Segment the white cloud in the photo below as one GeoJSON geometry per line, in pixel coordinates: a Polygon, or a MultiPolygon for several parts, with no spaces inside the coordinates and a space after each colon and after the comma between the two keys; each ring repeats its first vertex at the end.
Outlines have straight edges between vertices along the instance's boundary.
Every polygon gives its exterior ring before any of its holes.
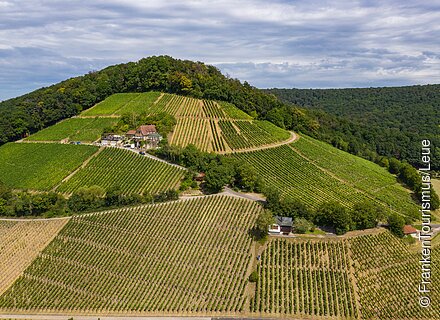
{"type": "Polygon", "coordinates": [[[439,82],[440,26],[440,4],[437,0],[427,5],[422,2],[413,2],[409,5],[400,1],[276,1],[246,0],[238,2],[230,0],[221,1],[95,0],[73,2],[16,0],[0,2],[0,99],[15,96],[20,82],[23,89],[20,93],[111,64],[135,60],[151,55],[167,54],[175,57],[212,63],[231,75],[261,87],[330,87],[430,83],[439,82]]]}

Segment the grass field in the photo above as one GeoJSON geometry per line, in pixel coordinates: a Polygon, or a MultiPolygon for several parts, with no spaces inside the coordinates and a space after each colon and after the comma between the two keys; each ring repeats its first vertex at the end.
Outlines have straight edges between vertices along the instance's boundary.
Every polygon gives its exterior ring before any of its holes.
{"type": "Polygon", "coordinates": [[[128,150],[107,147],[89,162],[86,166],[82,168],[69,179],[61,184],[56,191],[70,193],[81,187],[89,187],[95,185],[107,189],[113,186],[119,186],[124,193],[155,193],[172,189],[176,189],[184,174],[184,170],[176,167],[138,154],[128,150]]]}
{"type": "Polygon", "coordinates": [[[93,146],[83,146],[45,143],[9,143],[0,147],[0,181],[13,188],[20,189],[49,190],[61,182],[62,179],[68,175],[83,163],[89,157],[99,149],[93,146]]]}
{"type": "Polygon", "coordinates": [[[71,118],[44,129],[32,135],[25,139],[31,141],[60,141],[64,139],[68,139],[71,141],[75,141],[92,142],[98,140],[101,136],[105,128],[113,126],[118,120],[114,118],[71,118]]]}
{"type": "MultiPolygon", "coordinates": [[[[417,290],[420,279],[419,251],[416,246],[411,248],[402,241],[385,231],[374,234],[369,234],[343,239],[319,240],[280,239],[271,241],[261,256],[261,260],[258,264],[259,279],[256,286],[256,294],[251,307],[253,311],[269,316],[293,316],[309,318],[327,317],[337,319],[436,319],[439,312],[440,291],[434,289],[430,294],[432,302],[431,308],[423,308],[419,306],[419,295],[417,290]]],[[[439,267],[433,264],[433,282],[431,288],[437,288],[440,284],[439,267]]],[[[433,261],[439,261],[440,257],[438,247],[433,252],[433,261]]]]}
{"type": "Polygon", "coordinates": [[[355,203],[370,198],[375,198],[388,207],[407,216],[418,217],[418,207],[413,201],[409,192],[396,182],[396,178],[381,167],[373,163],[339,150],[329,145],[303,135],[294,144],[254,152],[235,154],[234,157],[250,163],[262,174],[263,178],[270,187],[277,188],[284,194],[299,200],[313,208],[318,208],[321,203],[331,200],[337,201],[351,208],[355,203]]]}
{"type": "Polygon", "coordinates": [[[39,221],[0,221],[0,294],[2,294],[20,275],[32,262],[45,247],[56,235],[67,222],[68,218],[61,220],[39,221]]]}
{"type": "Polygon", "coordinates": [[[0,297],[0,307],[2,311],[14,309],[26,310],[63,311],[152,312],[164,314],[174,312],[189,312],[193,313],[218,312],[234,313],[243,310],[246,300],[248,277],[250,272],[252,241],[247,232],[253,225],[260,208],[255,202],[226,196],[212,196],[203,198],[118,210],[105,213],[74,217],[9,290],[0,297]]]}

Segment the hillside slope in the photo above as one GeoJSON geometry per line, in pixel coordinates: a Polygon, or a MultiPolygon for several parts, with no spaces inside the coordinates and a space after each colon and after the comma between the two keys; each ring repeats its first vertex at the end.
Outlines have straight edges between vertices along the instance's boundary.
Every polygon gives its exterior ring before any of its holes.
{"type": "Polygon", "coordinates": [[[89,73],[83,76],[72,78],[46,88],[42,88],[17,98],[0,102],[0,144],[21,139],[27,134],[36,132],[61,120],[78,114],[115,93],[158,91],[180,94],[197,98],[226,101],[249,113],[254,111],[261,114],[273,107],[282,105],[276,98],[238,80],[227,78],[216,68],[199,62],[185,61],[172,58],[168,56],[159,56],[146,58],[133,62],[111,66],[99,71],[89,73]]]}
{"type": "Polygon", "coordinates": [[[349,208],[358,203],[367,199],[371,199],[394,211],[404,215],[416,218],[418,217],[418,208],[412,199],[409,191],[396,182],[396,178],[381,167],[368,161],[337,149],[327,144],[301,134],[299,140],[292,144],[259,151],[235,154],[234,157],[250,164],[259,171],[268,187],[279,190],[284,197],[289,197],[305,204],[310,208],[317,209],[323,203],[331,200],[336,201],[349,208]]]}
{"type": "Polygon", "coordinates": [[[37,310],[45,312],[94,312],[105,311],[109,313],[150,313],[158,312],[162,315],[179,312],[195,314],[210,312],[238,313],[243,310],[248,299],[247,280],[251,270],[253,242],[248,234],[262,208],[252,201],[223,196],[211,196],[202,198],[105,212],[74,217],[9,290],[0,297],[0,307],[2,311],[15,309],[24,310],[37,310]]]}
{"type": "Polygon", "coordinates": [[[392,156],[406,160],[416,166],[420,165],[420,140],[425,139],[430,139],[435,147],[431,148],[433,152],[432,163],[434,169],[439,170],[440,166],[440,153],[438,148],[440,144],[440,85],[425,85],[418,86],[379,88],[327,89],[272,89],[265,91],[274,94],[284,102],[307,108],[320,124],[319,135],[320,140],[337,143],[341,146],[345,143],[352,153],[363,152],[368,149],[381,155],[392,156]]]}

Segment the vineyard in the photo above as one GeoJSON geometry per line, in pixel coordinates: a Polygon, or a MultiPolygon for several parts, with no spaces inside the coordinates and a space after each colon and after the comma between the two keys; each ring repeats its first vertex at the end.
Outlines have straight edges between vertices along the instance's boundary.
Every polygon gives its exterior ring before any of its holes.
{"type": "Polygon", "coordinates": [[[106,148],[82,168],[69,179],[61,184],[56,191],[70,193],[81,187],[88,187],[96,185],[105,189],[105,190],[113,186],[119,186],[125,194],[134,193],[155,193],[177,188],[178,185],[184,174],[183,169],[140,155],[131,151],[117,148],[106,148]]]}
{"type": "Polygon", "coordinates": [[[17,309],[50,312],[58,311],[91,312],[152,312],[169,313],[189,312],[194,313],[219,312],[236,313],[244,310],[251,261],[252,241],[248,233],[261,209],[255,202],[226,196],[211,196],[203,198],[112,211],[73,217],[62,231],[14,284],[0,298],[0,308],[4,311],[17,309]]]}
{"type": "MultiPolygon", "coordinates": [[[[411,247],[387,231],[383,231],[343,239],[321,240],[289,239],[272,239],[264,250],[257,265],[258,279],[254,298],[251,304],[251,311],[268,315],[294,315],[300,317],[320,317],[358,319],[436,319],[439,311],[440,291],[432,290],[430,294],[431,308],[422,308],[419,304],[418,285],[420,281],[419,246],[411,247]]],[[[431,288],[438,288],[440,281],[438,277],[440,268],[433,263],[433,281],[431,288]]],[[[433,262],[439,262],[440,253],[438,246],[433,249],[433,262]]]]}
{"type": "Polygon", "coordinates": [[[325,143],[303,135],[298,141],[291,145],[293,149],[297,151],[308,159],[313,163],[337,176],[356,188],[363,191],[380,200],[386,203],[394,209],[411,216],[417,217],[418,208],[412,199],[408,191],[397,182],[395,177],[389,173],[386,169],[362,158],[353,156],[343,151],[337,149],[325,143]]]}
{"type": "Polygon", "coordinates": [[[110,96],[104,100],[97,104],[91,108],[86,110],[81,113],[81,116],[107,116],[111,115],[115,113],[120,109],[133,100],[139,97],[140,93],[118,93],[110,96]]]}
{"type": "Polygon", "coordinates": [[[351,282],[350,265],[348,258],[348,247],[346,241],[307,241],[297,240],[293,241],[276,239],[271,242],[261,256],[261,260],[258,265],[259,280],[256,287],[255,297],[251,305],[251,311],[270,314],[322,316],[345,318],[358,318],[354,288],[351,282]]]}
{"type": "Polygon", "coordinates": [[[59,183],[68,175],[82,164],[88,158],[99,149],[93,146],[79,145],[71,145],[47,143],[9,143],[0,147],[0,180],[13,188],[19,189],[50,190],[59,183]]]}
{"type": "Polygon", "coordinates": [[[144,113],[149,113],[154,104],[158,99],[162,93],[156,92],[147,92],[138,94],[138,96],[131,100],[116,111],[115,110],[114,115],[121,115],[125,113],[135,113],[139,114],[144,113]]]}
{"type": "Polygon", "coordinates": [[[60,141],[64,139],[68,139],[71,141],[93,142],[99,139],[103,133],[104,129],[113,126],[118,120],[114,118],[71,118],[37,132],[24,140],[31,141],[60,141]]]}
{"type": "Polygon", "coordinates": [[[319,142],[303,135],[300,139],[292,144],[269,149],[252,152],[233,154],[234,157],[252,164],[261,174],[267,185],[280,190],[283,195],[287,195],[302,202],[315,209],[324,202],[331,200],[337,201],[349,208],[355,204],[369,198],[378,200],[387,207],[409,216],[417,217],[417,206],[412,200],[409,193],[396,182],[396,178],[378,165],[336,149],[324,143],[319,142]]]}
{"type": "MultiPolygon", "coordinates": [[[[165,112],[176,117],[177,123],[170,138],[170,144],[183,147],[193,144],[203,151],[211,152],[228,153],[234,150],[241,150],[271,144],[289,139],[290,133],[278,127],[267,121],[257,121],[230,103],[201,100],[172,94],[155,92],[147,92],[144,93],[115,94],[90,109],[83,112],[81,116],[106,115],[118,116],[130,112],[153,114],[165,112]]],[[[29,139],[38,140],[60,140],[68,137],[72,140],[82,140],[80,123],[77,118],[77,123],[71,122],[71,126],[62,123],[44,130],[34,135],[29,139]],[[77,136],[70,136],[77,131],[77,136]]],[[[113,120],[108,119],[109,123],[113,120]]]]}
{"type": "Polygon", "coordinates": [[[266,186],[280,190],[283,196],[289,196],[302,202],[312,208],[318,208],[322,203],[332,200],[339,202],[347,207],[351,207],[356,203],[366,199],[364,195],[349,185],[344,183],[318,168],[310,162],[302,157],[288,146],[284,145],[279,147],[252,152],[240,153],[233,154],[233,157],[253,165],[261,175],[265,182],[266,186]]]}
{"type": "Polygon", "coordinates": [[[229,121],[221,120],[218,122],[221,129],[222,135],[231,149],[236,150],[243,149],[265,145],[289,139],[290,135],[289,132],[277,127],[271,123],[266,121],[229,121]]]}
{"type": "Polygon", "coordinates": [[[0,221],[0,295],[6,290],[32,262],[44,248],[56,235],[67,222],[67,218],[62,220],[38,221],[0,221]]]}
{"type": "Polygon", "coordinates": [[[418,286],[421,280],[421,269],[419,261],[421,257],[419,248],[412,252],[403,242],[386,231],[378,235],[366,235],[350,239],[351,254],[355,269],[355,277],[360,298],[362,319],[402,319],[403,314],[405,319],[438,319],[440,298],[440,291],[438,290],[440,283],[440,269],[437,263],[440,259],[438,246],[433,250],[432,263],[433,270],[430,296],[431,300],[431,308],[420,308],[418,286]]]}

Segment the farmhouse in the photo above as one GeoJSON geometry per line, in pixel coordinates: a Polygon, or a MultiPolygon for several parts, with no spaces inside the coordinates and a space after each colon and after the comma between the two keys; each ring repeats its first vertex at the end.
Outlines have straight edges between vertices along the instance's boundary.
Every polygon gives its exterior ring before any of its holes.
{"type": "Polygon", "coordinates": [[[104,134],[101,139],[101,145],[106,146],[117,146],[121,145],[124,138],[123,136],[112,133],[106,133],[108,134],[104,134]]]}
{"type": "Polygon", "coordinates": [[[415,238],[418,238],[418,230],[413,227],[414,226],[409,225],[405,225],[403,228],[403,232],[405,235],[409,235],[415,238]]]}
{"type": "Polygon", "coordinates": [[[156,126],[154,125],[141,125],[136,131],[134,136],[143,140],[147,140],[148,136],[152,134],[156,134],[157,133],[156,126]]]}
{"type": "Polygon", "coordinates": [[[162,140],[162,136],[158,133],[155,125],[141,125],[140,127],[135,130],[131,130],[126,133],[126,137],[129,139],[133,139],[136,140],[136,145],[138,146],[140,145],[140,141],[144,141],[151,147],[157,147],[158,143],[162,140]]]}
{"type": "Polygon", "coordinates": [[[291,217],[287,217],[275,216],[275,223],[269,226],[269,228],[268,232],[271,234],[289,234],[292,230],[292,228],[293,222],[291,217]]]}

